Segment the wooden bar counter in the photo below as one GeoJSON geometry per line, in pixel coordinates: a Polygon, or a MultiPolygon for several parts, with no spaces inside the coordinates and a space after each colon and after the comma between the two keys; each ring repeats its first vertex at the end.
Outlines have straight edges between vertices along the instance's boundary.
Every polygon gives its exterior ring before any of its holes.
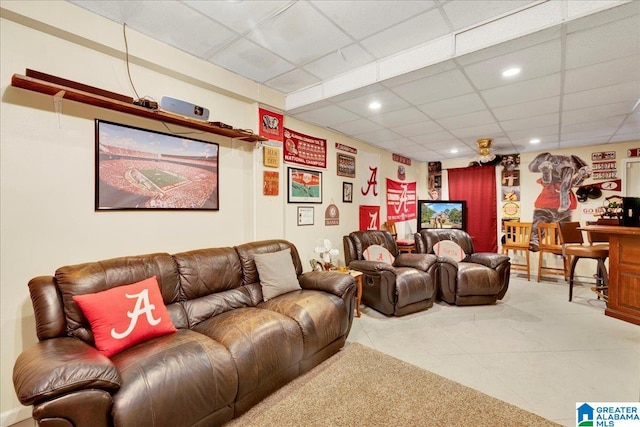
{"type": "Polygon", "coordinates": [[[640,325],[640,227],[632,227],[597,225],[590,225],[581,228],[587,231],[601,232],[609,234],[609,279],[608,302],[605,312],[606,315],[640,325]]]}

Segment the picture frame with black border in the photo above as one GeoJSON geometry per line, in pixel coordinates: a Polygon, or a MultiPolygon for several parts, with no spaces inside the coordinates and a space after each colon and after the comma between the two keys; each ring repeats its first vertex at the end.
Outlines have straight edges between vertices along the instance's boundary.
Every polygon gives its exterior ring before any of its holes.
{"type": "Polygon", "coordinates": [[[349,182],[343,182],[343,193],[342,191],[343,196],[342,199],[344,203],[352,203],[353,201],[353,183],[349,182]]]}
{"type": "Polygon", "coordinates": [[[289,167],[287,175],[287,203],[312,203],[321,204],[323,188],[322,172],[318,171],[289,167]]]}

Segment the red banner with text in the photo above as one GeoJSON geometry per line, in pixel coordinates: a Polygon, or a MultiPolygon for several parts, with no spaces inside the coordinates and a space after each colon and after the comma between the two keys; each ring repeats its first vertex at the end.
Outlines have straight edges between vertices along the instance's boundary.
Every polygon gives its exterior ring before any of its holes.
{"type": "Polygon", "coordinates": [[[326,168],[327,147],[326,140],[302,134],[286,128],[284,130],[284,160],[285,162],[320,168],[326,168]]]}
{"type": "Polygon", "coordinates": [[[416,182],[401,182],[392,180],[387,178],[387,221],[393,221],[398,222],[416,219],[416,205],[417,201],[416,182]]]}

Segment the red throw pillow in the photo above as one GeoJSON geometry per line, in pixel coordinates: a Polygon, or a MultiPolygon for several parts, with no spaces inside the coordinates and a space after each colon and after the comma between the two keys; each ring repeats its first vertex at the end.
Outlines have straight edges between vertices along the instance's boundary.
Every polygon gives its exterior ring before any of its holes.
{"type": "Polygon", "coordinates": [[[173,324],[163,301],[156,276],[141,281],[130,285],[117,287],[97,293],[73,296],[73,300],[77,303],[90,324],[94,337],[96,348],[106,356],[110,357],[134,345],[152,338],[178,331],[173,324]]]}

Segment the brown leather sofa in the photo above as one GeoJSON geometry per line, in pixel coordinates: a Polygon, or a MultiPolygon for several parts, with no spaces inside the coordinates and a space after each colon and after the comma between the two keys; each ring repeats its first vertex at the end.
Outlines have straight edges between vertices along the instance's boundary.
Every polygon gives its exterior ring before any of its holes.
{"type": "Polygon", "coordinates": [[[462,261],[458,262],[448,257],[439,256],[436,265],[436,280],[438,291],[438,298],[450,304],[463,305],[471,305],[492,304],[503,298],[508,288],[509,283],[511,266],[509,257],[501,254],[493,253],[476,253],[471,238],[465,231],[458,229],[424,229],[415,234],[416,252],[424,254],[434,254],[434,247],[439,241],[450,240],[458,244],[467,256],[462,261]]]}
{"type": "Polygon", "coordinates": [[[436,256],[432,255],[399,253],[398,247],[392,235],[388,231],[367,230],[353,232],[343,237],[346,264],[349,268],[363,273],[362,288],[362,303],[386,315],[400,316],[425,310],[432,306],[436,296],[436,292],[432,276],[435,272],[436,256]],[[393,264],[385,262],[365,259],[364,253],[371,245],[378,245],[387,249],[395,259],[393,264]]]}
{"type": "Polygon", "coordinates": [[[33,418],[43,427],[172,426],[219,426],[243,413],[276,389],[322,362],[343,347],[351,327],[355,305],[355,280],[349,275],[337,272],[303,272],[296,246],[284,240],[270,240],[229,247],[196,250],[172,255],[164,253],[125,257],[59,268],[54,275],[34,278],[29,284],[39,342],[23,351],[15,363],[13,377],[16,394],[23,405],[33,405],[33,418]],[[177,332],[148,340],[108,358],[94,348],[90,326],[71,296],[97,292],[142,280],[153,275],[157,277],[164,302],[177,332]],[[282,251],[289,247],[301,289],[286,293],[264,302],[258,272],[252,255],[282,251]]]}

